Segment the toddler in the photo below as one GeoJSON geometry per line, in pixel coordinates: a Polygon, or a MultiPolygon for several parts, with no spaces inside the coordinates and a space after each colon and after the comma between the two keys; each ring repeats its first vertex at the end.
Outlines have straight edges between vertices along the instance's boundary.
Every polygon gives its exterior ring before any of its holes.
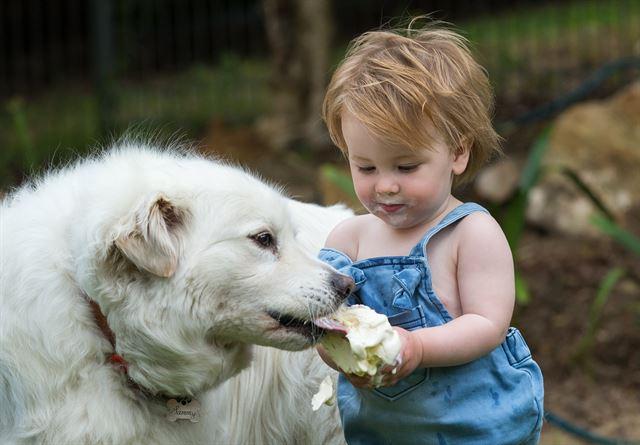
{"type": "MultiPolygon", "coordinates": [[[[374,387],[370,378],[340,374],[337,401],[348,444],[471,444],[494,445],[537,444],[543,415],[543,377],[519,331],[509,326],[514,304],[514,281],[513,262],[507,241],[497,222],[479,204],[461,202],[451,194],[454,187],[469,180],[492,154],[499,151],[499,137],[491,126],[493,98],[485,71],[475,62],[462,37],[449,29],[432,27],[403,33],[392,31],[368,32],[353,41],[345,58],[332,77],[323,105],[323,116],[334,144],[347,156],[357,197],[369,213],[346,220],[332,231],[319,257],[355,280],[357,287],[348,304],[364,304],[387,316],[403,340],[397,368],[383,369],[382,385],[374,387]]],[[[335,366],[319,346],[320,354],[330,366],[335,366]]]]}

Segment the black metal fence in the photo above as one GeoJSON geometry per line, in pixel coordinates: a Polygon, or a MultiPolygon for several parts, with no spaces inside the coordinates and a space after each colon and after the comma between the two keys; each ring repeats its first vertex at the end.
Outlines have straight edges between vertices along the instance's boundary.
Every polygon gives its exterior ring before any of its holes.
{"type": "Polygon", "coordinates": [[[0,0],[0,97],[31,93],[64,81],[90,82],[96,65],[106,58],[113,73],[123,77],[140,77],[180,69],[196,63],[215,63],[221,54],[234,53],[242,56],[255,55],[265,51],[260,1],[253,0],[19,0],[0,0]],[[105,39],[110,43],[109,47],[99,46],[105,39]]]}
{"type": "MultiPolygon", "coordinates": [[[[270,76],[262,0],[0,0],[0,185],[19,182],[33,165],[61,163],[109,134],[118,134],[130,128],[181,134],[195,140],[212,131],[219,121],[253,123],[270,111],[270,76]]],[[[316,0],[332,2],[334,60],[338,61],[347,42],[358,33],[389,23],[399,25],[402,19],[424,14],[453,23],[470,41],[495,87],[497,102],[496,124],[512,123],[517,115],[521,123],[552,115],[554,110],[590,94],[603,77],[610,82],[596,94],[606,94],[640,75],[640,0],[573,0],[569,1],[519,0],[354,0],[348,1],[316,0]],[[598,78],[585,89],[584,81],[596,73],[598,78]]]]}
{"type": "MultiPolygon", "coordinates": [[[[0,0],[0,98],[33,93],[61,82],[91,83],[93,67],[105,58],[114,74],[122,78],[150,77],[154,74],[179,70],[195,63],[215,64],[221,55],[231,53],[244,57],[264,55],[266,50],[262,9],[260,0],[0,0]],[[108,34],[112,52],[105,55],[96,35],[101,29],[108,34]]],[[[345,41],[354,35],[397,17],[431,13],[434,17],[450,21],[469,32],[492,75],[501,83],[514,72],[544,72],[547,92],[556,78],[550,74],[557,70],[562,76],[572,69],[587,70],[612,59],[640,54],[640,0],[569,1],[423,1],[355,0],[347,2],[333,2],[336,42],[345,41]],[[524,10],[531,11],[530,20],[524,21],[513,14],[524,10]],[[484,24],[480,31],[478,21],[484,24]]]]}

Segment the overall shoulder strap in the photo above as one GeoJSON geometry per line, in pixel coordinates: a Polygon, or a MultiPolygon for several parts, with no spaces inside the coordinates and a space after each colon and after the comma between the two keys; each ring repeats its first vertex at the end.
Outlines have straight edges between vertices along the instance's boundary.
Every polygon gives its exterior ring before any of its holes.
{"type": "Polygon", "coordinates": [[[470,214],[478,211],[488,213],[486,209],[478,204],[471,202],[464,203],[450,211],[439,223],[428,231],[417,245],[411,250],[411,256],[420,256],[424,255],[426,246],[431,238],[441,230],[458,221],[470,214]]]}

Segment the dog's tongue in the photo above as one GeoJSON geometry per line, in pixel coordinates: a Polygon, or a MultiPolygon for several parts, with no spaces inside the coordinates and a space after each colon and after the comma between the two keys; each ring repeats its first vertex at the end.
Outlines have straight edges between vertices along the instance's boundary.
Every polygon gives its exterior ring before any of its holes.
{"type": "Polygon", "coordinates": [[[341,335],[346,335],[348,331],[346,326],[340,322],[334,319],[327,317],[317,319],[312,322],[317,326],[328,332],[335,333],[341,335]]]}

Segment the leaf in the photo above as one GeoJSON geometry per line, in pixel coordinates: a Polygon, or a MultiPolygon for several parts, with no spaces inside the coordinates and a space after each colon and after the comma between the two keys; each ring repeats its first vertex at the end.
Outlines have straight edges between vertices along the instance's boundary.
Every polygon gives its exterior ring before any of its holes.
{"type": "Polygon", "coordinates": [[[608,272],[601,282],[590,311],[590,323],[593,327],[594,331],[601,314],[602,309],[615,285],[625,273],[624,269],[620,267],[615,267],[608,272]]]}
{"type": "Polygon", "coordinates": [[[541,161],[549,145],[549,135],[552,127],[547,127],[536,140],[532,147],[521,176],[518,190],[515,195],[508,203],[502,219],[501,224],[513,253],[516,250],[525,227],[525,216],[527,205],[529,190],[535,185],[542,173],[541,161]]]}
{"type": "Polygon", "coordinates": [[[625,269],[616,267],[609,270],[605,276],[601,281],[595,298],[590,307],[587,327],[586,332],[580,341],[573,355],[573,360],[582,360],[587,364],[589,363],[597,331],[600,321],[603,308],[607,301],[613,289],[617,283],[625,275],[625,269]]]}
{"type": "Polygon", "coordinates": [[[523,192],[528,193],[531,188],[535,185],[540,176],[542,159],[549,146],[549,137],[552,127],[548,126],[542,131],[541,135],[537,138],[532,147],[524,167],[520,180],[519,187],[523,192]]]}
{"type": "Polygon", "coordinates": [[[573,182],[575,186],[584,193],[596,207],[610,219],[615,221],[615,218],[613,214],[604,203],[604,202],[597,197],[597,196],[591,189],[579,176],[576,172],[569,168],[564,165],[560,170],[560,172],[573,182]]]}
{"type": "Polygon", "coordinates": [[[527,201],[527,194],[519,190],[509,203],[503,216],[501,225],[504,231],[512,251],[515,252],[519,243],[521,237],[524,230],[525,222],[525,217],[527,201]]]}
{"type": "Polygon", "coordinates": [[[334,184],[344,192],[355,199],[356,199],[356,195],[351,178],[347,175],[337,169],[334,165],[330,164],[323,164],[321,167],[320,174],[330,182],[334,184]]]}
{"type": "Polygon", "coordinates": [[[591,217],[590,221],[603,232],[611,237],[620,244],[629,250],[640,256],[640,238],[622,228],[616,223],[607,217],[600,215],[595,215],[591,217]]]}
{"type": "Polygon", "coordinates": [[[515,273],[515,284],[516,300],[519,304],[523,305],[527,305],[531,300],[531,296],[526,282],[520,273],[517,270],[515,273]]]}
{"type": "Polygon", "coordinates": [[[32,168],[38,163],[38,157],[36,156],[27,121],[27,115],[25,103],[21,98],[14,98],[7,103],[6,108],[12,120],[13,128],[16,134],[20,149],[22,150],[26,165],[32,168]]]}

